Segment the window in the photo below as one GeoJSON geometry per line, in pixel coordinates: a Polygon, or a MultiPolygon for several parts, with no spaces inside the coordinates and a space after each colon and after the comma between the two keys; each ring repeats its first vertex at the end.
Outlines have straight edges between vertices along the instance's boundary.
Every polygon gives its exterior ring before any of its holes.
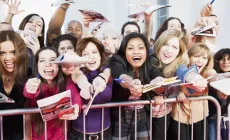
{"type": "MultiPolygon", "coordinates": [[[[159,29],[160,27],[163,23],[168,17],[168,8],[164,8],[159,10],[157,16],[158,14],[157,19],[158,22],[157,25],[159,29]]],[[[168,5],[168,3],[169,5],[168,0],[158,0],[158,4],[161,5],[168,5]]]]}

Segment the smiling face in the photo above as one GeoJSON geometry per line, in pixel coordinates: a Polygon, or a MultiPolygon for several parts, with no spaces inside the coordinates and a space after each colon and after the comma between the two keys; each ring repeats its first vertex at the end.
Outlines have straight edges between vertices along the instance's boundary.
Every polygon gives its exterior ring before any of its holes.
{"type": "Polygon", "coordinates": [[[74,52],[74,47],[71,41],[69,40],[64,40],[59,43],[58,52],[60,55],[67,52],[74,52]]]}
{"type": "Polygon", "coordinates": [[[199,74],[200,73],[208,63],[208,55],[206,54],[194,54],[190,59],[190,63],[191,65],[195,64],[198,69],[199,74]]]}
{"type": "Polygon", "coordinates": [[[164,45],[160,48],[159,54],[159,58],[162,63],[167,65],[168,64],[172,63],[171,62],[175,60],[179,53],[180,49],[179,45],[179,41],[178,38],[174,37],[172,38],[164,45]]]}
{"type": "Polygon", "coordinates": [[[57,57],[55,53],[51,50],[44,50],[40,52],[38,60],[38,71],[42,78],[46,79],[49,82],[47,83],[51,83],[53,79],[57,76],[58,72],[58,65],[56,64],[51,64],[50,62],[55,60],[57,57]]]}
{"type": "Polygon", "coordinates": [[[90,42],[89,42],[85,48],[82,52],[82,56],[84,57],[88,57],[90,59],[88,60],[92,60],[90,62],[86,64],[87,69],[91,71],[97,70],[99,67],[101,63],[101,57],[97,47],[96,46],[96,45],[90,42]]]}
{"type": "Polygon", "coordinates": [[[15,66],[15,58],[16,60],[15,52],[15,48],[12,42],[10,41],[4,41],[6,42],[2,42],[0,45],[0,52],[1,64],[4,70],[4,72],[8,72],[9,73],[14,72],[15,66]]]}
{"type": "Polygon", "coordinates": [[[180,31],[181,31],[181,24],[177,19],[173,19],[169,21],[168,22],[168,28],[166,29],[176,29],[180,31]]]}
{"type": "Polygon", "coordinates": [[[36,36],[41,36],[42,30],[44,25],[43,23],[43,19],[42,21],[41,17],[37,16],[32,16],[26,24],[24,28],[24,31],[34,34],[38,35],[36,36]]]}
{"type": "Polygon", "coordinates": [[[141,67],[145,61],[147,56],[146,49],[146,47],[142,39],[138,38],[134,38],[130,40],[129,40],[128,44],[127,42],[126,53],[125,51],[126,58],[130,65],[135,69],[141,67]]]}
{"type": "Polygon", "coordinates": [[[221,70],[221,71],[226,72],[230,72],[230,56],[228,55],[225,56],[221,59],[219,61],[219,66],[221,70]]]}

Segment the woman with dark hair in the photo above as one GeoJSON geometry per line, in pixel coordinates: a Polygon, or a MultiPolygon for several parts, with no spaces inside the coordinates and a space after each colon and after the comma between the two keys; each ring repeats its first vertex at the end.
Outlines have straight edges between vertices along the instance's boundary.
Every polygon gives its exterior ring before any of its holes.
{"type": "MultiPolygon", "coordinates": [[[[111,101],[112,93],[112,83],[108,80],[108,76],[101,72],[108,70],[110,75],[110,69],[105,64],[106,59],[105,54],[105,49],[103,45],[98,39],[91,37],[87,38],[84,38],[78,42],[77,47],[77,53],[79,56],[88,57],[91,61],[88,63],[84,65],[86,66],[79,69],[83,72],[91,86],[89,90],[91,89],[91,94],[93,91],[95,97],[92,103],[93,104],[99,104],[106,103],[111,101]]],[[[103,118],[104,118],[103,122],[104,126],[102,126],[102,109],[90,109],[85,119],[85,129],[86,139],[95,139],[99,140],[102,139],[102,133],[101,133],[103,130],[103,136],[104,140],[111,140],[111,132],[110,127],[111,123],[110,116],[110,108],[104,108],[104,114],[103,118]]],[[[70,134],[70,140],[82,140],[84,137],[84,127],[83,118],[84,113],[82,111],[78,119],[73,121],[72,124],[72,131],[70,134]]],[[[83,102],[86,104],[90,101],[88,100],[84,100],[83,98],[83,102]]]]}
{"type": "Polygon", "coordinates": [[[187,43],[187,39],[186,35],[187,31],[186,31],[184,23],[182,23],[180,19],[176,17],[169,17],[168,19],[164,21],[164,22],[158,30],[155,36],[155,40],[157,40],[163,32],[169,29],[178,29],[178,30],[183,32],[184,34],[183,40],[186,45],[187,43]]]}
{"type": "MultiPolygon", "coordinates": [[[[0,67],[0,71],[1,75],[0,80],[0,92],[4,95],[14,100],[16,102],[14,103],[0,103],[0,109],[2,110],[23,108],[24,106],[25,99],[22,93],[24,84],[26,82],[27,74],[27,68],[28,60],[27,49],[26,45],[23,40],[18,34],[13,31],[1,31],[0,34],[0,61],[1,59],[0,67]]],[[[6,140],[22,140],[23,138],[23,116],[21,115],[15,115],[13,116],[4,116],[3,119],[3,139],[6,140]]]]}
{"type": "MultiPolygon", "coordinates": [[[[28,80],[24,88],[24,96],[30,99],[30,106],[33,107],[37,107],[37,105],[36,101],[53,95],[57,94],[66,90],[71,90],[71,95],[72,103],[74,107],[74,113],[67,116],[64,115],[61,119],[63,119],[72,120],[77,118],[82,106],[82,101],[79,94],[78,89],[77,89],[75,84],[70,79],[66,80],[64,78],[60,68],[61,67],[56,64],[52,64],[51,62],[55,60],[57,58],[58,54],[55,48],[49,47],[44,47],[39,50],[38,51],[35,56],[34,73],[36,75],[40,74],[40,79],[36,77],[37,78],[32,78],[28,80]]],[[[55,140],[64,139],[64,129],[62,121],[58,119],[54,119],[47,122],[47,139],[53,139],[55,140]]],[[[44,122],[43,122],[40,114],[34,114],[32,120],[32,136],[33,140],[43,140],[44,138],[44,122]]]]}
{"type": "Polygon", "coordinates": [[[22,21],[19,26],[19,30],[22,30],[29,33],[34,34],[36,35],[39,41],[40,47],[44,47],[44,43],[45,29],[45,22],[43,18],[37,14],[29,14],[31,15],[27,15],[22,21]]]}
{"type": "MultiPolygon", "coordinates": [[[[123,80],[127,82],[115,83],[114,81],[113,88],[113,94],[112,101],[117,102],[123,101],[134,100],[147,99],[145,98],[151,99],[145,96],[149,94],[142,94],[142,89],[143,85],[151,83],[151,84],[155,84],[163,79],[157,76],[163,76],[159,69],[158,69],[151,64],[149,60],[151,59],[149,55],[148,57],[149,43],[147,39],[144,35],[137,33],[130,33],[124,37],[119,50],[117,54],[112,57],[110,61],[111,72],[113,78],[118,78],[123,80]]],[[[121,140],[129,139],[133,139],[135,137],[134,133],[135,129],[135,123],[134,119],[135,108],[137,111],[137,139],[142,140],[149,140],[149,120],[148,113],[144,106],[145,105],[138,105],[134,106],[121,107],[121,140]]],[[[113,118],[114,127],[113,125],[113,140],[119,140],[119,112],[118,108],[113,108],[111,115],[113,118]]]]}
{"type": "MultiPolygon", "coordinates": [[[[226,74],[226,72],[230,72],[230,50],[229,48],[225,48],[220,50],[214,55],[214,68],[218,74],[219,73],[226,74]]],[[[209,87],[209,95],[214,97],[214,98],[218,100],[218,101],[221,106],[221,116],[227,117],[227,108],[230,102],[230,97],[218,91],[211,87],[209,87]]],[[[217,119],[216,112],[216,108],[214,103],[209,101],[209,113],[208,120],[209,138],[211,140],[215,140],[216,138],[216,117],[217,119]]],[[[228,131],[224,126],[227,124],[223,124],[227,122],[224,122],[222,119],[221,122],[221,139],[223,140],[227,140],[228,136],[228,131]]]]}
{"type": "Polygon", "coordinates": [[[60,35],[55,41],[53,45],[53,47],[57,49],[59,54],[60,55],[69,51],[76,52],[76,51],[75,47],[78,40],[77,39],[77,38],[70,34],[63,34],[65,35],[60,35]]]}

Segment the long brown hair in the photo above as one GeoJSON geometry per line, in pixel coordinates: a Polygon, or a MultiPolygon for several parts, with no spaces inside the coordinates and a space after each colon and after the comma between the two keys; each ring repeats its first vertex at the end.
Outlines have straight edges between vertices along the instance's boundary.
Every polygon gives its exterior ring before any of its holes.
{"type": "Polygon", "coordinates": [[[84,38],[80,40],[77,44],[76,49],[77,54],[80,56],[82,56],[82,53],[87,46],[89,42],[90,44],[90,42],[94,44],[95,44],[100,54],[101,58],[101,63],[98,69],[100,72],[101,70],[101,69],[105,64],[107,61],[104,59],[106,58],[105,55],[105,50],[103,45],[97,38],[91,37],[87,37],[89,38],[84,38]]]}
{"type": "Polygon", "coordinates": [[[156,41],[154,44],[154,51],[156,54],[157,59],[158,57],[159,62],[158,67],[163,68],[163,75],[167,78],[175,76],[176,69],[177,69],[180,64],[184,64],[187,65],[188,63],[188,59],[186,47],[183,41],[182,42],[183,33],[178,30],[174,29],[172,29],[164,31],[156,41]],[[174,38],[174,37],[178,38],[179,42],[179,53],[177,57],[171,63],[166,65],[162,64],[162,63],[159,56],[160,49],[172,38],[174,38]]]}
{"type": "MultiPolygon", "coordinates": [[[[63,73],[62,72],[60,64],[58,67],[59,68],[57,76],[53,79],[52,84],[53,87],[58,87],[59,91],[57,92],[62,92],[66,90],[66,84],[63,73]]],[[[38,136],[40,136],[44,131],[44,123],[40,114],[34,114],[33,116],[33,120],[36,125],[35,126],[35,131],[38,136]]],[[[52,47],[43,47],[38,50],[35,56],[34,71],[34,76],[37,76],[38,74],[38,67],[39,55],[42,51],[49,50],[53,51],[56,55],[58,58],[58,53],[56,49],[52,47]]],[[[43,93],[43,88],[42,90],[43,85],[48,83],[46,79],[45,79],[40,76],[41,81],[40,88],[40,93],[36,99],[37,100],[44,98],[43,93]]],[[[60,120],[56,120],[56,124],[59,125],[63,124],[62,123],[62,121],[60,120]]]]}
{"type": "MultiPolygon", "coordinates": [[[[11,41],[13,43],[15,51],[15,55],[16,57],[15,61],[14,76],[15,83],[19,83],[18,84],[22,83],[22,81],[26,80],[25,77],[26,79],[28,64],[28,51],[23,39],[15,32],[10,30],[6,31],[1,31],[0,34],[0,44],[6,41],[11,41]]],[[[0,71],[3,75],[4,72],[4,69],[1,62],[0,67],[0,71]]],[[[0,47],[1,49],[1,44],[0,47]]]]}

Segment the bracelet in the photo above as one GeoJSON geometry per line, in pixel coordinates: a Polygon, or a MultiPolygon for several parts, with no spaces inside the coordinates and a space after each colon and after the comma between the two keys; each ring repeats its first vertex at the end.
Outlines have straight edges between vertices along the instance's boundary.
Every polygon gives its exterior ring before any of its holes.
{"type": "Polygon", "coordinates": [[[65,11],[68,9],[66,8],[61,5],[60,8],[65,11]]]}
{"type": "Polygon", "coordinates": [[[96,76],[102,78],[106,83],[106,79],[102,76],[100,75],[96,76]]]}

